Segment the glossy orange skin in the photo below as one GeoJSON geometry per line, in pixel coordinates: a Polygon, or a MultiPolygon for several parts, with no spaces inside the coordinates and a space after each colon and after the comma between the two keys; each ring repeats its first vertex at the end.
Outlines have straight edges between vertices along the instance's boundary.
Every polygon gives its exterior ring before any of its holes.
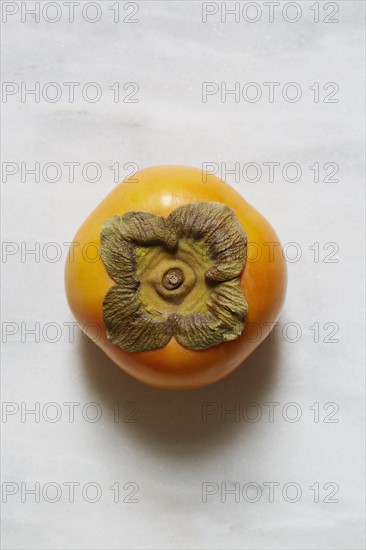
{"type": "Polygon", "coordinates": [[[208,385],[222,379],[238,367],[270,332],[271,326],[277,319],[285,298],[287,278],[286,265],[279,246],[274,248],[274,258],[270,257],[268,243],[279,243],[279,239],[271,226],[239,193],[215,176],[204,174],[200,169],[168,165],[144,169],[133,176],[133,181],[126,180],[117,186],[112,191],[89,216],[74,237],[73,258],[70,252],[66,265],[65,280],[67,298],[71,309],[81,327],[99,325],[102,336],[95,341],[115,363],[136,379],[156,387],[175,389],[189,389],[208,385]],[[234,210],[248,237],[248,260],[241,276],[241,285],[248,304],[245,331],[235,340],[219,344],[205,350],[194,351],[181,346],[173,337],[163,349],[136,353],[130,353],[108,342],[102,315],[102,302],[109,288],[115,284],[100,258],[95,262],[87,261],[86,256],[95,256],[96,247],[84,248],[89,243],[99,243],[101,228],[105,220],[116,214],[121,215],[130,210],[142,210],[165,216],[178,207],[196,201],[214,201],[224,203],[234,210]]]}

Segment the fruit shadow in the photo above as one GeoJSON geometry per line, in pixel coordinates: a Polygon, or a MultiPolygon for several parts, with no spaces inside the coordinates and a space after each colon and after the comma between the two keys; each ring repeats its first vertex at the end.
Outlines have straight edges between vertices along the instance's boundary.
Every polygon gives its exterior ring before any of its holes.
{"type": "Polygon", "coordinates": [[[242,437],[246,431],[256,429],[256,422],[251,421],[261,409],[264,416],[266,409],[262,403],[268,400],[277,383],[281,352],[281,342],[273,334],[266,338],[244,363],[233,373],[223,380],[207,387],[191,390],[167,390],[150,387],[132,378],[118,367],[93,343],[87,341],[80,333],[79,340],[81,361],[84,371],[84,378],[95,401],[99,403],[103,411],[114,407],[106,417],[119,433],[117,435],[126,441],[138,439],[138,444],[149,447],[150,452],[162,453],[184,457],[192,455],[205,455],[226,444],[235,437],[242,437]]]}

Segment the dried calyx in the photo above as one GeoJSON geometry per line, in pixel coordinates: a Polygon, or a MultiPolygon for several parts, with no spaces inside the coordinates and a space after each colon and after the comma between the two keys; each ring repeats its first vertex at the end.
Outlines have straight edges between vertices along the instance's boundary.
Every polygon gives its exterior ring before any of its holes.
{"type": "Polygon", "coordinates": [[[239,276],[246,263],[246,235],[232,209],[218,202],[194,202],[174,210],[169,216],[165,217],[142,211],[129,211],[121,217],[116,215],[104,223],[101,233],[101,257],[110,276],[117,283],[106,294],[103,304],[103,316],[109,341],[129,352],[141,352],[165,347],[173,336],[182,345],[193,350],[201,350],[238,337],[243,331],[247,306],[241,287],[239,276]]]}

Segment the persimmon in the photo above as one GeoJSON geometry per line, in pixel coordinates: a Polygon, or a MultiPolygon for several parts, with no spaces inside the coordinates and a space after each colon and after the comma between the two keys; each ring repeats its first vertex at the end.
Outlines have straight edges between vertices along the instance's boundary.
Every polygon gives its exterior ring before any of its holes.
{"type": "Polygon", "coordinates": [[[71,309],[81,328],[97,326],[96,344],[122,369],[140,381],[160,388],[183,389],[201,387],[222,379],[239,366],[269,333],[279,314],[285,298],[287,274],[279,240],[271,225],[236,191],[222,180],[199,169],[179,166],[159,166],[142,170],[115,187],[83,223],[75,236],[68,255],[65,274],[66,295],[71,309]],[[90,246],[97,248],[98,256],[90,254],[90,246]],[[253,338],[253,325],[257,336],[253,338]]]}

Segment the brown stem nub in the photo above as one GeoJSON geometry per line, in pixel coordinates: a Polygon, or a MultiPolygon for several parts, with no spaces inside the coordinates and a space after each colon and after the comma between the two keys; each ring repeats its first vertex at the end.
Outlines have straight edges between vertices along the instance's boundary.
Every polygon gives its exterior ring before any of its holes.
{"type": "Polygon", "coordinates": [[[175,268],[168,270],[165,274],[162,281],[163,286],[168,290],[174,290],[180,287],[184,281],[184,276],[182,270],[178,268],[175,268]]]}

